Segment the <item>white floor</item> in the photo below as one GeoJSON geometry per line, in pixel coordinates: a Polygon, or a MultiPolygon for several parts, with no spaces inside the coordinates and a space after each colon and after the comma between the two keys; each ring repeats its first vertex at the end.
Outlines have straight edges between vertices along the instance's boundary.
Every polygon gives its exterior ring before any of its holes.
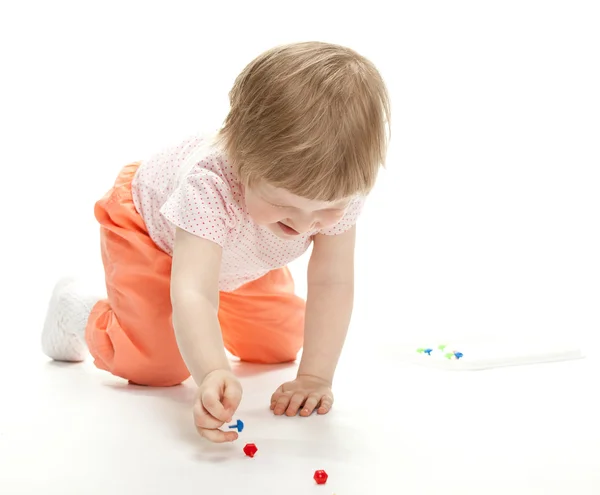
{"type": "MultiPolygon", "coordinates": [[[[599,69],[598,2],[481,2],[469,1],[397,2],[371,0],[365,5],[338,0],[223,2],[121,0],[101,3],[60,1],[56,2],[4,2],[0,18],[2,47],[1,113],[0,296],[0,495],[38,494],[117,495],[293,494],[359,495],[577,495],[600,494],[600,356],[600,229],[599,69]],[[252,57],[276,44],[312,39],[349,45],[374,60],[388,83],[394,111],[392,143],[386,169],[360,221],[357,255],[356,310],[350,339],[336,378],[334,410],[326,417],[274,418],[267,403],[274,388],[294,375],[294,367],[269,370],[241,365],[245,395],[239,414],[247,427],[236,445],[208,446],[198,438],[191,421],[192,384],[166,390],[130,387],[87,364],[66,367],[48,362],[38,350],[45,303],[57,277],[101,272],[94,202],[105,193],[122,165],[147,157],[195,132],[219,126],[226,113],[230,84],[252,57]],[[567,336],[588,345],[586,360],[479,372],[456,373],[401,364],[398,349],[404,339],[430,339],[436,334],[448,339],[468,335],[544,338],[567,336]],[[311,476],[319,468],[331,475],[326,486],[316,486],[311,476]],[[241,453],[245,442],[255,442],[260,451],[253,460],[241,453]]],[[[299,267],[299,292],[306,291],[299,267]]]]}
{"type": "Polygon", "coordinates": [[[334,410],[327,416],[304,418],[274,417],[267,408],[270,391],[294,374],[294,367],[266,368],[249,365],[236,365],[246,392],[238,415],[247,426],[236,444],[209,445],[196,436],[189,411],[194,387],[189,384],[169,389],[136,388],[95,369],[90,362],[74,365],[53,364],[40,355],[6,375],[0,426],[0,494],[196,494],[201,493],[320,494],[355,495],[391,493],[485,495],[502,494],[600,494],[600,406],[597,400],[599,362],[596,356],[578,361],[476,372],[449,372],[394,363],[393,352],[373,351],[366,372],[352,365],[360,347],[352,344],[340,369],[334,410]],[[326,486],[317,486],[311,477],[316,469],[325,469],[330,477],[326,486]],[[259,451],[254,459],[246,458],[241,450],[247,441],[257,444],[259,451]],[[13,379],[26,372],[27,382],[13,379]],[[372,383],[376,375],[385,378],[372,383]]]}

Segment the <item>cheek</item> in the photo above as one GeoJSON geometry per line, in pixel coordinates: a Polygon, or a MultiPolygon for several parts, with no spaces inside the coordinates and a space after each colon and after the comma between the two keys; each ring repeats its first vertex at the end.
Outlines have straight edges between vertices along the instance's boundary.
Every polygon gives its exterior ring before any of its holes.
{"type": "Polygon", "coordinates": [[[257,200],[253,198],[247,198],[246,203],[246,207],[249,214],[256,223],[262,225],[276,223],[284,218],[284,216],[281,212],[260,200],[257,200]]]}
{"type": "Polygon", "coordinates": [[[324,215],[318,220],[322,228],[328,228],[333,226],[340,222],[344,216],[345,212],[332,212],[324,215]]]}

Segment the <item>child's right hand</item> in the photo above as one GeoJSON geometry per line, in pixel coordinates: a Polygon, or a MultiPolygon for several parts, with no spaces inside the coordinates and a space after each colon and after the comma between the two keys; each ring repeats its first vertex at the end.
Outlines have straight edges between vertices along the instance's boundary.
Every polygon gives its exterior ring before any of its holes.
{"type": "Polygon", "coordinates": [[[219,443],[235,441],[238,437],[238,433],[234,431],[223,431],[219,429],[223,424],[231,422],[234,414],[240,404],[242,396],[242,388],[240,382],[230,370],[216,370],[206,375],[199,388],[193,411],[196,428],[201,436],[215,443],[219,443]]]}

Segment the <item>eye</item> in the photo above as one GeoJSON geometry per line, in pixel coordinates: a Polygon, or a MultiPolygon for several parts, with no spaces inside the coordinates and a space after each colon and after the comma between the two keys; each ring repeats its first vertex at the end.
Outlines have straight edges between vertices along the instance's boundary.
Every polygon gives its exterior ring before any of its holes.
{"type": "Polygon", "coordinates": [[[285,206],[271,202],[268,198],[262,195],[259,195],[260,199],[265,203],[269,205],[270,207],[275,208],[286,208],[286,206],[285,206]]]}
{"type": "Polygon", "coordinates": [[[342,214],[344,214],[347,208],[348,207],[343,207],[339,208],[332,208],[325,210],[326,213],[337,214],[337,215],[342,214]]]}

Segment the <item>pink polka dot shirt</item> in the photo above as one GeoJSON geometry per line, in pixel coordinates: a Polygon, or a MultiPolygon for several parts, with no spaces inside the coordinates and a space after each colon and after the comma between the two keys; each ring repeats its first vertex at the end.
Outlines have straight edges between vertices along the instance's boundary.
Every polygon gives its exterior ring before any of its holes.
{"type": "Polygon", "coordinates": [[[177,146],[164,150],[140,164],[132,183],[132,193],[135,206],[145,222],[150,236],[159,248],[172,256],[176,227],[220,245],[223,250],[219,287],[220,291],[232,291],[249,282],[261,277],[270,271],[285,266],[306,252],[315,234],[336,235],[345,232],[355,224],[363,205],[364,198],[355,199],[340,222],[328,230],[309,232],[289,240],[279,238],[267,228],[254,223],[246,210],[242,186],[239,182],[232,166],[222,150],[215,146],[209,136],[197,135],[187,139],[177,146]]]}

